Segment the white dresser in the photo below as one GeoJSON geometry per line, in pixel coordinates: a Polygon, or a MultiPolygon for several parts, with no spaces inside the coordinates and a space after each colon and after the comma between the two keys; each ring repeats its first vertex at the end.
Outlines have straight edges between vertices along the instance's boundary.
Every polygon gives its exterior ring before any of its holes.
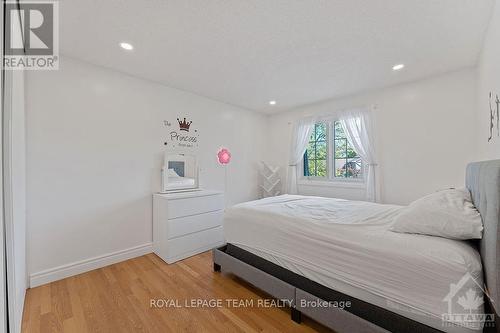
{"type": "Polygon", "coordinates": [[[174,262],[224,244],[223,223],[224,196],[222,192],[209,190],[196,190],[198,191],[183,192],[153,195],[153,249],[156,254],[169,264],[174,262]]]}

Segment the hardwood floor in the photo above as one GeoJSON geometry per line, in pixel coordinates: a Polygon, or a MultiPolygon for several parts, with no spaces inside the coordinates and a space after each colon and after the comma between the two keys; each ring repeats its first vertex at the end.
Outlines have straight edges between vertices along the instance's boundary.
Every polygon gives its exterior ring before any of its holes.
{"type": "Polygon", "coordinates": [[[264,293],[232,275],[212,272],[211,252],[206,252],[169,266],[155,255],[150,254],[28,290],[25,303],[22,331],[27,333],[46,332],[219,332],[331,332],[308,318],[304,318],[301,325],[290,320],[290,310],[286,308],[256,306],[259,299],[273,300],[264,293]],[[223,307],[210,307],[187,308],[185,302],[198,299],[203,300],[219,299],[223,307]],[[250,307],[237,307],[241,300],[254,304],[250,307]],[[166,302],[174,303],[177,299],[179,307],[161,306],[166,302]],[[235,303],[232,307],[227,304],[228,300],[235,303]],[[151,300],[157,304],[151,307],[151,300]]]}

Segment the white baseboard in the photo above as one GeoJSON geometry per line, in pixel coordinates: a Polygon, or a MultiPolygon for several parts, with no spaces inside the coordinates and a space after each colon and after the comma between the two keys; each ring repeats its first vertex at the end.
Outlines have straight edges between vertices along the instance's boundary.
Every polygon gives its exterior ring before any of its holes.
{"type": "Polygon", "coordinates": [[[42,271],[36,273],[30,274],[30,288],[32,288],[48,283],[72,276],[86,272],[106,266],[126,260],[144,255],[152,252],[152,243],[148,243],[143,245],[138,246],[95,257],[64,265],[42,271]]]}

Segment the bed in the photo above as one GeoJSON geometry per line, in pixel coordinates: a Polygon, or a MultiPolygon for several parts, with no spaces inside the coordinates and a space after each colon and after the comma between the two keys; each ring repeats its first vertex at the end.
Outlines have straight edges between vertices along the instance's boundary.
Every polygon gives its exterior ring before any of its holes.
{"type": "MultiPolygon", "coordinates": [[[[482,325],[448,318],[444,326],[442,316],[448,311],[446,298],[450,292],[450,285],[459,283],[468,273],[477,283],[470,288],[478,295],[483,293],[483,276],[493,305],[498,298],[497,239],[500,180],[500,161],[471,163],[467,168],[466,184],[483,219],[484,231],[483,239],[478,243],[421,235],[395,233],[388,230],[393,218],[402,207],[326,198],[287,195],[244,203],[233,207],[226,212],[225,221],[226,247],[214,250],[214,268],[233,273],[252,283],[277,298],[287,300],[292,308],[292,319],[299,321],[302,312],[339,332],[481,332],[482,325]],[[351,302],[349,307],[338,307],[338,302],[351,302]],[[310,306],[327,300],[326,306],[310,306]]],[[[496,313],[495,309],[486,302],[484,310],[481,304],[477,309],[482,313],[496,313]]]]}

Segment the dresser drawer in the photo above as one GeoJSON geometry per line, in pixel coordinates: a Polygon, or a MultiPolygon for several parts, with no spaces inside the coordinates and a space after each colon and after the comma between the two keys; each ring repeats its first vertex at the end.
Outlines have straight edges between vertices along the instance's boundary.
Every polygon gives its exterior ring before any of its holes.
{"type": "Polygon", "coordinates": [[[176,238],[177,237],[199,231],[208,229],[222,225],[223,211],[219,209],[219,211],[212,212],[190,216],[182,217],[168,220],[168,239],[176,238]]]}
{"type": "Polygon", "coordinates": [[[224,195],[208,195],[210,196],[205,196],[186,198],[172,200],[168,200],[168,208],[167,210],[168,214],[167,218],[170,219],[198,214],[220,210],[224,208],[224,195]]]}
{"type": "Polygon", "coordinates": [[[224,240],[222,225],[221,226],[190,234],[172,239],[167,241],[167,245],[166,258],[163,259],[168,263],[171,263],[189,256],[222,244],[224,240]]]}

